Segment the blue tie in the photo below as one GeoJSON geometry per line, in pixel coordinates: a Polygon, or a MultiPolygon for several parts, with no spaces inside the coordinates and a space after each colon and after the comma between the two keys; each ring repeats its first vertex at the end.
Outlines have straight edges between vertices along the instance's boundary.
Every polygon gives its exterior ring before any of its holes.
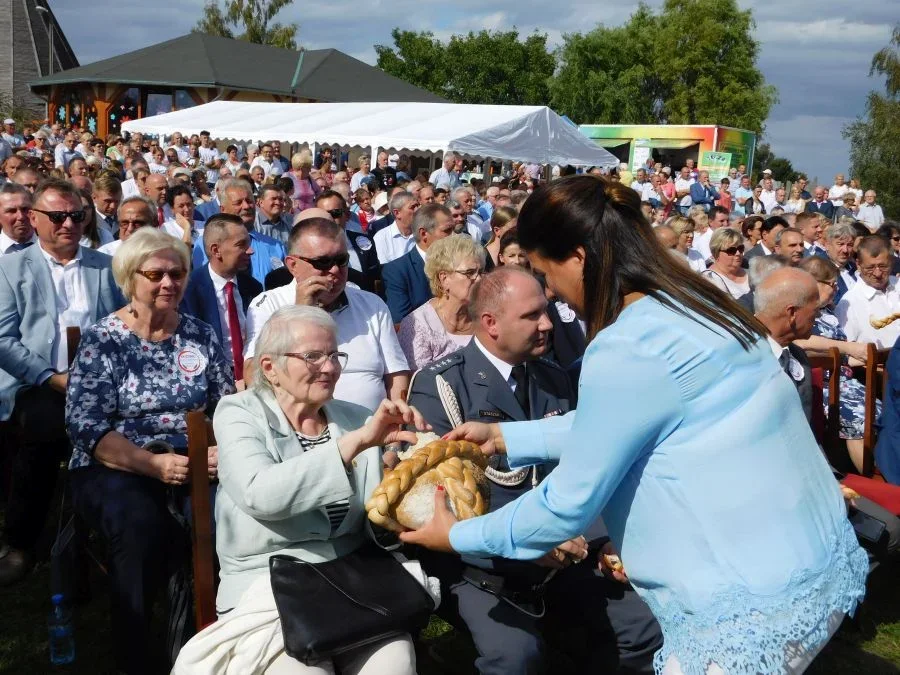
{"type": "Polygon", "coordinates": [[[9,253],[21,251],[29,247],[33,244],[33,241],[29,241],[24,243],[18,243],[11,245],[7,251],[9,253]]]}

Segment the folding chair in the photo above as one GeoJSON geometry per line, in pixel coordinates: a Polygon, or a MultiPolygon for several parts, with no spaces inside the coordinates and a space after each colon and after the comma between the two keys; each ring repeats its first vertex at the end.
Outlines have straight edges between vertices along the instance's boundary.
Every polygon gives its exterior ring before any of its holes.
{"type": "Polygon", "coordinates": [[[865,410],[863,448],[863,476],[870,477],[876,472],[874,457],[874,450],[877,438],[875,427],[876,423],[876,401],[883,398],[884,394],[887,390],[887,372],[885,366],[891,349],[878,349],[874,343],[868,343],[867,348],[867,355],[865,367],[865,381],[866,391],[864,409],[865,410]]]}
{"type": "Polygon", "coordinates": [[[192,523],[192,538],[193,588],[196,624],[198,632],[217,620],[215,605],[216,587],[215,555],[212,528],[211,494],[208,473],[208,447],[215,444],[214,431],[203,410],[186,413],[192,523]]]}

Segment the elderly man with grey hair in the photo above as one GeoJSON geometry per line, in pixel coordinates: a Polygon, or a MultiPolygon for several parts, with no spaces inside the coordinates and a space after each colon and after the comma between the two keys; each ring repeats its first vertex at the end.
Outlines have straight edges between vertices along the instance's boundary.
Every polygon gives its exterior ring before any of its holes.
{"type": "Polygon", "coordinates": [[[430,299],[432,295],[428,279],[425,273],[425,265],[428,250],[435,241],[454,234],[454,225],[449,208],[438,204],[427,204],[416,211],[413,222],[413,235],[415,239],[415,247],[406,254],[383,266],[382,273],[388,306],[394,323],[399,324],[407,315],[430,299]]]}
{"type": "Polygon", "coordinates": [[[475,193],[472,188],[465,186],[453,190],[451,194],[451,199],[460,204],[466,216],[467,230],[477,242],[484,243],[491,236],[490,222],[483,221],[480,215],[475,212],[475,193]]]}
{"type": "Polygon", "coordinates": [[[117,219],[119,227],[118,234],[119,238],[101,246],[97,250],[110,256],[114,255],[120,246],[142,227],[150,225],[155,226],[157,221],[156,210],[156,204],[146,197],[134,195],[126,198],[120,204],[117,210],[117,219]]]}
{"type": "Polygon", "coordinates": [[[451,151],[445,153],[443,158],[442,167],[431,173],[429,178],[429,182],[436,187],[442,187],[448,189],[453,189],[459,187],[461,183],[458,175],[455,170],[456,161],[461,157],[456,153],[451,151]]]}
{"type": "MultiPolygon", "coordinates": [[[[256,210],[252,187],[248,182],[237,178],[227,178],[218,181],[216,191],[221,213],[238,216],[250,234],[251,244],[254,254],[251,259],[250,273],[260,284],[264,284],[266,276],[273,270],[283,266],[286,253],[284,243],[258,232],[255,228],[256,210]]],[[[193,249],[192,264],[195,269],[207,264],[208,259],[202,238],[198,238],[193,249]]]]}
{"type": "Polygon", "coordinates": [[[394,222],[387,227],[378,231],[374,236],[374,241],[379,261],[384,265],[403,256],[413,248],[415,242],[413,236],[413,221],[415,213],[418,207],[418,203],[413,195],[406,191],[394,193],[389,202],[389,209],[394,218],[394,222]]]}
{"type": "Polygon", "coordinates": [[[854,251],[854,245],[857,235],[856,230],[850,223],[833,223],[825,229],[825,253],[814,253],[829,260],[839,269],[838,286],[833,303],[837,305],[850,288],[854,286],[858,278],[857,266],[853,259],[854,251]]]}

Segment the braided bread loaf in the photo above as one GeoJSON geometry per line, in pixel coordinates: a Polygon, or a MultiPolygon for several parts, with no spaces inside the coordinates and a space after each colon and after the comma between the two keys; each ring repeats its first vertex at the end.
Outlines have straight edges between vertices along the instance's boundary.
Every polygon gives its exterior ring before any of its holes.
{"type": "Polygon", "coordinates": [[[450,441],[436,440],[417,450],[387,473],[366,504],[369,519],[374,523],[389,530],[417,529],[432,518],[434,507],[434,494],[438,485],[442,485],[446,492],[451,510],[461,520],[485,514],[489,503],[489,489],[484,475],[487,459],[476,444],[465,441],[450,441]]]}

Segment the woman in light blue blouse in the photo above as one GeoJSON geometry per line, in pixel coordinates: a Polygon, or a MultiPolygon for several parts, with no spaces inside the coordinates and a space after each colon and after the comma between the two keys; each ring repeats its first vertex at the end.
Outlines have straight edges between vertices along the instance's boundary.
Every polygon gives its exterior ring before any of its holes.
{"type": "Polygon", "coordinates": [[[654,661],[658,673],[800,674],[863,595],[868,562],[848,522],[842,496],[806,422],[795,388],[773,357],[762,325],[729,297],[675,261],[657,243],[632,189],[589,176],[572,176],[537,191],[524,205],[518,223],[521,244],[555,293],[585,319],[591,339],[581,369],[578,410],[563,417],[498,425],[466,424],[450,435],[479,442],[486,452],[506,452],[512,467],[551,461],[560,463],[543,483],[506,507],[486,516],[456,523],[441,499],[436,502],[436,517],[422,529],[402,535],[405,541],[468,555],[533,559],[580,533],[602,513],[631,582],[660,622],[666,642],[654,661]]]}

